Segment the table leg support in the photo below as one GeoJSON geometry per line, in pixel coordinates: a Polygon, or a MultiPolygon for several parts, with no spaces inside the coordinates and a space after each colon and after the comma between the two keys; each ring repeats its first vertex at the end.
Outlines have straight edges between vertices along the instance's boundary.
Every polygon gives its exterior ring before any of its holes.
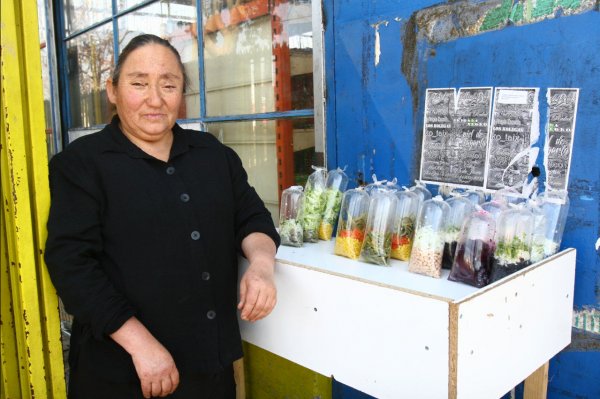
{"type": "Polygon", "coordinates": [[[530,375],[525,381],[524,392],[524,399],[546,399],[547,395],[548,375],[549,366],[549,362],[547,362],[530,375]]]}

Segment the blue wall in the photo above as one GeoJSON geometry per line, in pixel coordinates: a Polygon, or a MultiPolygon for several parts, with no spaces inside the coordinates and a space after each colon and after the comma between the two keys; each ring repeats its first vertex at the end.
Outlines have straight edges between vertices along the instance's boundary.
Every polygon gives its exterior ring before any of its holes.
{"type": "MultiPolygon", "coordinates": [[[[540,126],[543,131],[546,114],[545,90],[550,87],[579,87],[580,94],[569,186],[571,205],[562,246],[578,249],[575,294],[575,311],[587,307],[600,308],[600,252],[594,247],[600,232],[600,11],[575,8],[583,2],[554,0],[571,6],[557,9],[536,20],[518,21],[519,1],[482,1],[460,2],[471,6],[470,13],[476,13],[479,5],[486,16],[486,26],[476,34],[466,29],[457,33],[448,27],[462,27],[471,16],[457,8],[448,14],[448,7],[457,6],[457,2],[409,1],[342,1],[325,2],[326,30],[326,60],[328,112],[328,167],[345,166],[355,186],[375,173],[379,179],[397,177],[400,183],[408,185],[417,178],[425,88],[442,87],[506,86],[540,88],[540,126]],[[419,12],[438,24],[427,33],[426,26],[415,17],[419,12]],[[495,21],[507,8],[516,23],[495,21]],[[380,56],[376,66],[375,30],[380,36],[380,56]]],[[[548,398],[600,398],[600,337],[596,334],[583,334],[574,328],[573,345],[551,360],[548,398]]],[[[338,387],[338,398],[362,397],[338,387]]],[[[542,166],[544,154],[540,151],[538,165],[542,166]]]]}

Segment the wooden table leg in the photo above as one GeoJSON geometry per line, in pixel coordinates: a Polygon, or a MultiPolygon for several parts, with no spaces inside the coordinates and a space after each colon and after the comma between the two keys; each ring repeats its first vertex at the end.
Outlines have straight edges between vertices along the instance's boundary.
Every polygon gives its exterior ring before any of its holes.
{"type": "Polygon", "coordinates": [[[549,362],[547,362],[530,375],[530,376],[526,378],[524,386],[524,399],[546,399],[547,395],[548,375],[549,366],[549,362]]]}
{"type": "Polygon", "coordinates": [[[243,358],[236,360],[233,364],[234,372],[234,376],[236,384],[236,399],[245,399],[246,396],[245,391],[245,380],[244,365],[243,358]]]}

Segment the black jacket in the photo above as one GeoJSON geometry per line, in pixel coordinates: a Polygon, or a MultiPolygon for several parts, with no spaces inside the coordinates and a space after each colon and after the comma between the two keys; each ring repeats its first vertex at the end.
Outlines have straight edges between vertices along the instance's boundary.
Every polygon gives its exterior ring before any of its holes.
{"type": "Polygon", "coordinates": [[[279,245],[279,238],[269,213],[249,182],[238,155],[210,134],[183,129],[177,125],[173,127],[174,137],[169,161],[165,163],[146,154],[127,139],[118,127],[118,117],[112,123],[99,132],[76,140],[50,161],[51,204],[45,258],[51,278],[66,308],[75,318],[71,343],[71,367],[89,368],[103,378],[120,381],[136,379],[136,375],[129,355],[108,336],[134,314],[171,353],[181,373],[218,371],[243,355],[237,319],[237,259],[242,239],[252,232],[264,232],[279,245]]]}

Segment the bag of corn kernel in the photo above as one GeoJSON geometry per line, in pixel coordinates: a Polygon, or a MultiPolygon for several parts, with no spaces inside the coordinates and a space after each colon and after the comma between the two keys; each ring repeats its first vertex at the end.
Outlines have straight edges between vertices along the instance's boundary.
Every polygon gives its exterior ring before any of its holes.
{"type": "Polygon", "coordinates": [[[335,170],[329,171],[324,196],[324,200],[325,206],[322,219],[319,228],[319,239],[329,241],[332,237],[333,229],[337,221],[341,205],[343,194],[347,187],[348,183],[348,178],[342,169],[338,168],[335,170]]]}
{"type": "Polygon", "coordinates": [[[347,257],[351,259],[358,259],[364,238],[370,198],[363,188],[357,188],[346,191],[343,196],[339,215],[338,226],[335,242],[334,254],[347,257]]]}
{"type": "Polygon", "coordinates": [[[415,234],[415,237],[409,263],[408,271],[438,278],[441,276],[441,270],[445,239],[445,224],[450,211],[449,205],[439,195],[434,198],[424,201],[419,212],[415,234]]]}
{"type": "Polygon", "coordinates": [[[417,194],[404,187],[404,190],[396,192],[396,196],[398,200],[392,234],[391,247],[391,257],[400,260],[405,261],[409,260],[413,242],[416,221],[419,205],[419,198],[417,194]]]}

